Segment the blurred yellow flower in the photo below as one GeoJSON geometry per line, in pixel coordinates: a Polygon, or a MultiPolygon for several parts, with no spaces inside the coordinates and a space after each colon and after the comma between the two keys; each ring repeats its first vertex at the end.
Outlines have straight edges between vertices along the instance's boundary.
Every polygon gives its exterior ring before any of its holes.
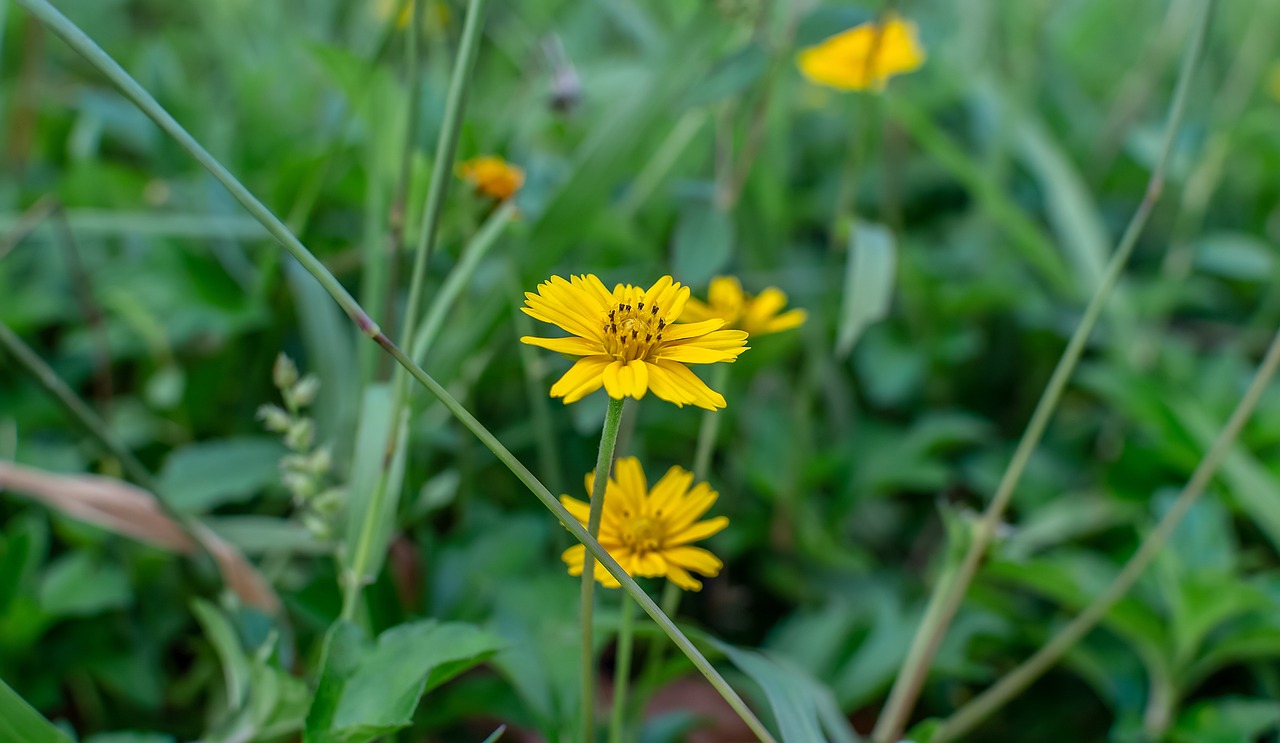
{"type": "MultiPolygon", "coordinates": [[[[400,8],[395,20],[395,28],[402,29],[407,26],[414,13],[414,5],[413,0],[399,0],[375,0],[374,11],[378,19],[387,20],[400,8]]],[[[449,15],[449,9],[446,3],[436,0],[428,4],[422,25],[424,29],[433,27],[442,28],[448,25],[449,15]]]]}
{"type": "Polygon", "coordinates": [[[538,293],[526,292],[525,314],[555,325],[572,334],[566,338],[521,337],[522,342],[580,358],[550,389],[551,397],[562,397],[568,405],[603,387],[612,398],[641,398],[651,389],[657,397],[680,406],[690,404],[710,410],[726,407],[724,397],[711,389],[685,365],[733,362],[746,348],[747,332],[721,329],[726,323],[718,318],[695,323],[677,324],[691,291],[666,275],[647,290],[635,286],[618,284],[611,293],[595,275],[587,274],[567,281],[557,275],[538,286],[538,293]]]}
{"type": "Polygon", "coordinates": [[[870,89],[880,90],[890,77],[918,69],[924,62],[926,54],[917,37],[915,25],[890,12],[882,26],[876,22],[865,23],[831,37],[816,45],[802,50],[797,57],[797,65],[806,78],[813,82],[843,90],[860,91],[870,89]]]}
{"type": "Polygon", "coordinates": [[[715,318],[724,319],[726,327],[742,329],[752,336],[779,332],[794,328],[802,324],[807,316],[804,310],[796,309],[780,314],[787,301],[785,293],[774,287],[767,288],[758,295],[753,297],[745,292],[737,278],[725,276],[714,277],[710,284],[707,303],[691,298],[686,305],[680,319],[685,322],[697,322],[715,318]]]}
{"type": "Polygon", "coordinates": [[[461,163],[458,167],[458,176],[472,185],[478,193],[496,200],[503,201],[510,199],[523,185],[525,177],[523,170],[497,156],[481,156],[461,163]]]}
{"type": "MultiPolygon", "coordinates": [[[[690,545],[723,530],[730,522],[723,516],[697,521],[716,501],[718,494],[704,482],[692,487],[693,474],[679,467],[673,467],[649,490],[639,459],[630,457],[617,460],[606,488],[599,538],[600,543],[628,574],[634,577],[665,577],[684,590],[699,591],[703,584],[691,575],[690,571],[709,577],[717,576],[723,563],[708,550],[690,545]]],[[[579,544],[561,554],[570,575],[581,576],[584,569],[585,547],[579,544]]],[[[585,526],[589,515],[589,504],[564,495],[560,500],[570,514],[585,526]]],[[[606,587],[619,588],[619,582],[597,562],[595,566],[595,579],[606,587]]],[[[591,494],[594,477],[593,473],[586,475],[586,491],[591,494]]]]}

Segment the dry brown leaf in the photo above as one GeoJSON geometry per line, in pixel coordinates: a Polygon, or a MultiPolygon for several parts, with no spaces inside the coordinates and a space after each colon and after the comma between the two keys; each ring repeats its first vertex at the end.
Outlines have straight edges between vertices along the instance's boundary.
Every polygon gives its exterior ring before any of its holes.
{"type": "Polygon", "coordinates": [[[197,539],[214,558],[227,586],[248,604],[273,614],[281,608],[279,598],[250,562],[234,547],[203,526],[197,525],[197,533],[190,535],[180,524],[165,513],[151,493],[129,483],[105,476],[57,474],[0,461],[0,489],[8,490],[45,504],[67,515],[103,528],[179,554],[192,555],[197,551],[197,539]]]}

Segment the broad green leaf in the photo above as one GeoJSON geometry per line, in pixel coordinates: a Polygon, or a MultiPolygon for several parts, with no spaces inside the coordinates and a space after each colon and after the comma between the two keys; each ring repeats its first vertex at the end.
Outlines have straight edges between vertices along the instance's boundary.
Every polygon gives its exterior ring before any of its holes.
{"type": "Polygon", "coordinates": [[[350,740],[333,729],[333,721],[346,684],[358,667],[362,658],[368,651],[369,643],[362,630],[352,623],[340,620],[331,626],[325,637],[320,679],[305,720],[304,743],[339,743],[350,740]]]}
{"type": "Polygon", "coordinates": [[[202,513],[228,503],[241,502],[250,498],[268,485],[277,481],[279,461],[287,451],[277,439],[264,436],[232,438],[194,443],[174,450],[166,460],[159,476],[160,486],[170,504],[187,513],[202,513]]]}
{"type": "Polygon", "coordinates": [[[202,599],[196,598],[192,604],[192,610],[206,637],[217,653],[222,670],[228,705],[231,710],[239,710],[245,702],[249,684],[251,670],[249,661],[244,652],[237,632],[229,620],[218,607],[202,599]]]}
{"type": "Polygon", "coordinates": [[[1269,617],[1264,622],[1245,622],[1240,626],[1231,628],[1214,637],[1197,660],[1182,671],[1179,679],[1184,688],[1192,688],[1212,674],[1231,665],[1267,661],[1275,662],[1280,656],[1280,624],[1269,617]]]}
{"type": "Polygon", "coordinates": [[[1220,232],[1204,235],[1194,243],[1194,262],[1197,270],[1229,279],[1250,282],[1269,282],[1274,274],[1274,248],[1265,241],[1255,236],[1244,233],[1220,232]]]}
{"type": "Polygon", "coordinates": [[[675,233],[672,258],[673,272],[679,281],[692,286],[701,286],[710,281],[712,277],[726,268],[730,261],[733,239],[733,223],[729,213],[707,203],[689,203],[683,211],[675,233]]]}
{"type": "Polygon", "coordinates": [[[2,680],[0,680],[0,740],[27,743],[71,743],[70,739],[43,717],[2,680]]]}
{"type": "Polygon", "coordinates": [[[1177,597],[1174,602],[1174,617],[1172,632],[1179,659],[1185,661],[1191,658],[1211,631],[1223,623],[1247,613],[1276,613],[1280,608],[1259,589],[1227,574],[1206,574],[1184,577],[1177,586],[1177,597]]]}
{"type": "Polygon", "coordinates": [[[893,235],[887,227],[857,220],[850,234],[836,351],[837,356],[845,357],[851,352],[865,328],[888,316],[892,299],[896,273],[897,249],[893,235]]]}
{"type": "Polygon", "coordinates": [[[48,567],[42,578],[38,591],[39,603],[44,612],[54,617],[71,616],[87,616],[129,605],[132,595],[128,577],[120,567],[86,551],[77,551],[58,559],[48,567]]]}
{"type": "Polygon", "coordinates": [[[422,694],[491,656],[503,643],[501,638],[470,625],[455,623],[446,624],[428,620],[397,626],[380,635],[375,646],[364,655],[344,686],[334,714],[332,730],[351,740],[366,740],[392,732],[409,724],[422,694]]]}
{"type": "Polygon", "coordinates": [[[370,541],[366,575],[355,578],[361,580],[376,576],[381,569],[387,551],[402,488],[407,444],[407,424],[404,415],[392,411],[392,390],[388,383],[373,384],[365,390],[357,434],[347,506],[346,558],[348,566],[359,548],[365,518],[380,479],[385,474],[385,490],[373,536],[370,541]],[[394,419],[399,429],[398,445],[388,465],[386,459],[387,438],[394,419]]]}

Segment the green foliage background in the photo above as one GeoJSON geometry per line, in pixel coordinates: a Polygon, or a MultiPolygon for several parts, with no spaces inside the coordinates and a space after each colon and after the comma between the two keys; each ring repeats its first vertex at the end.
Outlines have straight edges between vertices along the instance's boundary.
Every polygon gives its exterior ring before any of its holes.
{"type": "MultiPolygon", "coordinates": [[[[751,291],[778,285],[811,317],[797,332],[757,338],[730,372],[712,476],[732,526],[710,543],[728,568],[682,606],[681,621],[735,646],[762,649],[798,674],[785,683],[820,683],[861,733],[869,731],[936,580],[991,493],[1116,239],[1143,196],[1180,57],[1201,1],[897,3],[918,26],[930,60],[879,96],[842,94],[808,85],[791,64],[795,50],[874,16],[879,7],[847,3],[494,1],[487,20],[458,156],[499,153],[527,170],[518,219],[476,271],[424,364],[555,491],[581,496],[581,475],[593,466],[603,395],[566,408],[543,395],[568,361],[520,348],[522,292],[554,272],[645,284],[668,272],[702,292],[713,274],[735,273],[751,291]],[[897,269],[881,279],[849,269],[848,233],[887,229],[897,269]],[[558,82],[545,45],[559,43],[581,86],[567,113],[550,104],[558,82]],[[867,295],[888,290],[889,315],[852,334],[867,295]],[[749,165],[738,199],[716,201],[749,165]],[[843,194],[859,221],[835,217],[843,194]]],[[[65,207],[74,253],[50,220],[19,243],[0,242],[0,317],[108,419],[114,433],[149,465],[181,511],[199,518],[254,559],[285,602],[279,621],[220,597],[213,570],[5,494],[0,500],[0,676],[34,708],[86,741],[288,739],[317,700],[371,673],[393,690],[398,643],[445,634],[480,668],[463,673],[456,657],[419,658],[388,729],[413,721],[401,740],[481,740],[502,722],[556,740],[575,720],[577,587],[557,557],[571,539],[491,455],[424,394],[416,393],[390,558],[366,594],[369,637],[343,626],[350,668],[320,663],[325,634],[341,607],[332,547],[301,526],[277,471],[283,448],[254,415],[277,397],[270,368],[282,349],[320,379],[317,441],[331,446],[338,480],[353,477],[371,388],[390,365],[219,186],[88,65],[15,6],[5,5],[0,81],[5,127],[0,226],[13,233],[23,212],[48,196],[65,207]]],[[[1170,163],[1162,201],[1015,498],[1004,529],[944,643],[914,720],[948,714],[1027,655],[1103,588],[1169,503],[1231,411],[1280,317],[1280,55],[1280,1],[1220,3],[1170,163]]],[[[386,246],[406,138],[405,34],[368,2],[67,0],[58,4],[298,234],[394,336],[409,263],[392,272],[386,246]]],[[[973,737],[982,740],[1241,740],[1274,733],[1280,721],[1280,465],[1280,395],[1268,394],[1209,492],[1144,579],[1064,661],[973,737]]],[[[121,472],[7,356],[0,363],[0,458],[56,472],[121,472]]],[[[463,7],[444,1],[422,23],[423,80],[408,185],[407,237],[415,241],[463,7]]],[[[644,399],[624,446],[655,476],[671,465],[691,466],[701,413],[644,399]]],[[[428,302],[492,207],[455,182],[429,270],[428,302]]],[[[681,717],[653,718],[646,740],[684,740],[681,717]]],[[[772,682],[735,675],[763,708],[772,682]]],[[[668,660],[666,677],[688,674],[684,659],[668,660]]],[[[339,730],[344,701],[325,718],[339,730]]]]}

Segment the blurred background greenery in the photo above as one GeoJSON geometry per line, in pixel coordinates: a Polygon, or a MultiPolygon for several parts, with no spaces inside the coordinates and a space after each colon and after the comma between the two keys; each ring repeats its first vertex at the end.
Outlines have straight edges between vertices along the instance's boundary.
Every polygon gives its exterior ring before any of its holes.
{"type": "MultiPolygon", "coordinates": [[[[478,266],[423,365],[554,490],[580,497],[606,403],[602,392],[568,408],[544,395],[568,361],[520,347],[522,293],[555,272],[645,285],[668,272],[703,296],[713,275],[736,274],[751,292],[777,285],[810,317],[797,331],[757,338],[730,372],[710,480],[732,525],[710,542],[727,569],[682,604],[681,622],[740,647],[755,648],[824,686],[860,733],[871,730],[937,576],[991,493],[1118,236],[1143,197],[1181,57],[1202,0],[897,2],[897,11],[917,24],[929,61],[879,94],[844,94],[809,84],[794,67],[795,52],[879,13],[872,3],[496,0],[487,18],[458,155],[498,154],[526,170],[517,219],[478,266]]],[[[378,429],[373,387],[391,367],[227,193],[93,69],[14,4],[4,3],[0,82],[4,177],[0,179],[0,318],[92,406],[155,475],[173,505],[246,553],[278,595],[284,611],[275,618],[219,591],[214,569],[6,491],[0,498],[0,677],[45,716],[93,741],[288,739],[297,735],[320,665],[320,641],[342,603],[333,556],[348,528],[341,514],[331,540],[297,508],[279,468],[287,449],[255,413],[281,400],[271,370],[281,350],[321,383],[309,413],[333,462],[323,475],[359,502],[362,425],[378,429]]],[[[1163,197],[939,655],[913,720],[948,714],[1034,650],[1108,582],[1168,505],[1232,410],[1280,316],[1280,1],[1220,3],[1169,164],[1163,197]]],[[[403,29],[397,2],[66,0],[57,3],[302,238],[394,338],[409,264],[390,250],[400,203],[408,245],[415,244],[464,4],[437,0],[403,29]],[[413,29],[423,75],[411,133],[404,44],[413,29]]],[[[1252,741],[1280,725],[1280,395],[1268,393],[1213,486],[1136,589],[1056,668],[972,736],[974,740],[1252,741]]],[[[559,740],[576,706],[576,590],[558,557],[572,539],[444,408],[417,393],[387,563],[366,593],[366,623],[376,634],[427,616],[496,637],[485,663],[432,690],[400,740],[480,740],[504,721],[516,740],[559,740]]],[[[125,474],[9,356],[0,356],[0,459],[52,473],[125,474]]],[[[701,412],[644,399],[622,446],[652,473],[692,462],[701,412]]],[[[494,205],[458,181],[451,186],[426,291],[432,298],[494,205]]],[[[716,705],[690,702],[647,713],[644,741],[685,740],[716,705]]],[[[669,652],[657,684],[691,684],[688,663],[669,652]]],[[[705,741],[746,737],[723,721],[705,741]]]]}

